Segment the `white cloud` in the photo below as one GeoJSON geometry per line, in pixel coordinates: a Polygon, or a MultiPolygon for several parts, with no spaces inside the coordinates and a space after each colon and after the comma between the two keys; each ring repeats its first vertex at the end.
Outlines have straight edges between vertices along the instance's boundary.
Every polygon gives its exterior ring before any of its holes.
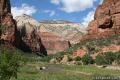
{"type": "Polygon", "coordinates": [[[60,0],[51,0],[51,3],[56,4],[54,5],[59,5],[60,4],[60,0]]]}
{"type": "MultiPolygon", "coordinates": [[[[62,7],[60,9],[68,13],[76,12],[83,11],[89,8],[92,8],[93,7],[93,3],[97,0],[55,0],[59,2],[58,4],[60,5],[61,2],[62,7]]],[[[51,0],[52,4],[54,0],[51,0]]]]}
{"type": "Polygon", "coordinates": [[[36,13],[37,9],[33,6],[31,6],[27,4],[23,3],[25,4],[23,4],[19,7],[12,7],[12,9],[11,10],[14,17],[15,18],[17,16],[19,16],[23,14],[31,15],[35,13],[36,13]]]}
{"type": "Polygon", "coordinates": [[[54,10],[46,10],[43,12],[49,14],[50,17],[54,16],[56,13],[54,10]]]}
{"type": "Polygon", "coordinates": [[[85,27],[83,28],[87,28],[89,23],[90,23],[90,21],[94,20],[94,16],[95,10],[91,11],[87,14],[87,16],[83,18],[83,22],[81,24],[85,27]]]}

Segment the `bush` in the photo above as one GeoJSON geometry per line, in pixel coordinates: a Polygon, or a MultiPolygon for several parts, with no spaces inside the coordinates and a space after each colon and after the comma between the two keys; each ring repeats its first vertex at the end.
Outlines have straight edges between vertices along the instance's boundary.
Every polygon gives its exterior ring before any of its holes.
{"type": "Polygon", "coordinates": [[[116,54],[111,52],[106,52],[108,53],[103,53],[105,54],[105,58],[107,62],[107,64],[110,64],[108,65],[112,64],[112,63],[116,58],[116,54]]]}
{"type": "Polygon", "coordinates": [[[107,64],[107,62],[104,57],[103,55],[98,55],[97,57],[96,55],[95,63],[98,65],[103,65],[107,64]]]}
{"type": "Polygon", "coordinates": [[[76,61],[81,61],[81,56],[80,58],[79,56],[74,59],[76,61]]]}
{"type": "Polygon", "coordinates": [[[83,58],[82,56],[82,60],[83,64],[87,65],[88,64],[93,64],[94,62],[94,61],[91,56],[87,54],[87,56],[86,54],[83,58]]]}
{"type": "Polygon", "coordinates": [[[21,57],[18,53],[19,52],[14,52],[9,50],[5,50],[5,49],[1,51],[0,54],[0,80],[10,80],[12,78],[17,78],[17,74],[19,66],[19,64],[22,58],[21,57]]]}
{"type": "Polygon", "coordinates": [[[97,56],[95,61],[97,65],[111,65],[113,63],[111,62],[117,61],[118,64],[120,61],[120,53],[118,51],[117,53],[107,52],[108,53],[104,53],[104,55],[99,55],[97,56]]]}
{"type": "Polygon", "coordinates": [[[5,27],[4,26],[0,24],[0,34],[4,32],[5,31],[5,27]]]}
{"type": "Polygon", "coordinates": [[[116,53],[116,58],[117,64],[120,64],[120,52],[116,52],[115,55],[116,53]]]}

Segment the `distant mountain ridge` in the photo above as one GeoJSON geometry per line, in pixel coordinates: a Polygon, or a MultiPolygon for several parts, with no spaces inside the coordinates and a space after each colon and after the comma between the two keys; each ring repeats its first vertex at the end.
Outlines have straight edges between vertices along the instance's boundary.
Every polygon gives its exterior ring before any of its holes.
{"type": "Polygon", "coordinates": [[[60,24],[67,23],[75,23],[73,22],[62,20],[41,20],[40,23],[44,23],[48,24],[46,23],[51,24],[49,23],[53,24],[57,23],[55,24],[59,24],[62,23],[60,24]]]}
{"type": "Polygon", "coordinates": [[[16,19],[18,27],[22,25],[25,25],[29,27],[29,26],[33,26],[38,32],[48,32],[56,35],[62,38],[61,39],[61,40],[65,40],[69,41],[73,44],[77,43],[81,37],[83,35],[87,32],[82,28],[80,23],[76,23],[68,21],[60,20],[44,20],[38,21],[34,19],[30,16],[25,14],[22,15],[17,17],[16,18],[16,19]]]}
{"type": "Polygon", "coordinates": [[[38,21],[32,18],[32,17],[25,14],[22,15],[17,17],[16,18],[18,29],[25,28],[26,32],[24,33],[31,34],[33,33],[30,33],[36,31],[39,36],[40,37],[43,44],[48,51],[52,53],[56,53],[58,51],[62,51],[68,48],[69,48],[69,43],[72,44],[78,43],[83,35],[85,34],[85,31],[84,31],[79,23],[75,23],[67,21],[61,20],[48,20],[38,21]]]}
{"type": "Polygon", "coordinates": [[[41,21],[40,23],[40,27],[39,31],[42,32],[48,32],[53,33],[61,37],[63,38],[61,39],[67,40],[74,44],[80,41],[79,40],[80,38],[82,38],[80,37],[86,33],[87,32],[83,29],[82,29],[81,25],[79,23],[75,23],[67,21],[59,20],[58,21],[56,20],[51,21],[47,20],[48,21],[41,21]]]}

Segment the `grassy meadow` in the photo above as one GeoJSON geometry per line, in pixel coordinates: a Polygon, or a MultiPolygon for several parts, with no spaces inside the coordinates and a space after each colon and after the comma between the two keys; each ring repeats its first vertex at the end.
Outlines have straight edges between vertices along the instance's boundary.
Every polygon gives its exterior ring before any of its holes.
{"type": "MultiPolygon", "coordinates": [[[[40,62],[31,62],[33,63],[28,63],[20,68],[19,73],[18,71],[18,76],[17,80],[93,80],[94,76],[100,77],[100,76],[104,77],[102,76],[111,76],[116,78],[120,76],[120,71],[116,70],[112,70],[103,68],[98,68],[92,65],[72,65],[56,64],[52,64],[40,62]],[[44,70],[38,70],[36,67],[40,66],[39,67],[45,66],[47,68],[44,70]]],[[[112,80],[111,78],[110,80],[112,80]]],[[[118,78],[117,80],[119,80],[118,78]]]]}

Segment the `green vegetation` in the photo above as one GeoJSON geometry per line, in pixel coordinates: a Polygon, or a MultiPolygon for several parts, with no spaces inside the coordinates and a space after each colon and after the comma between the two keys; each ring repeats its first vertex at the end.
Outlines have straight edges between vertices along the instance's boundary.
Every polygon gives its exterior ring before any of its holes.
{"type": "Polygon", "coordinates": [[[117,64],[120,64],[120,52],[117,52],[116,54],[116,58],[117,64]]]}
{"type": "Polygon", "coordinates": [[[4,26],[0,24],[0,34],[4,32],[5,28],[4,26]]]}
{"type": "Polygon", "coordinates": [[[10,80],[12,78],[17,78],[17,73],[20,66],[19,63],[21,62],[22,58],[18,53],[13,51],[14,50],[9,50],[3,49],[2,51],[1,49],[0,56],[0,80],[10,80]]]}
{"type": "MultiPolygon", "coordinates": [[[[15,52],[3,50],[4,51],[0,52],[5,54],[1,54],[0,61],[0,71],[5,72],[5,73],[5,76],[9,76],[11,79],[12,80],[93,80],[91,79],[95,76],[105,76],[110,75],[108,76],[118,77],[120,75],[120,71],[118,70],[113,70],[102,68],[98,68],[93,65],[72,65],[56,64],[49,64],[47,61],[49,61],[48,59],[46,62],[46,58],[44,63],[43,61],[42,63],[42,58],[31,54],[25,54],[25,59],[27,62],[27,63],[21,66],[20,65],[23,61],[23,56],[21,60],[21,58],[15,50],[15,52]],[[46,69],[45,70],[41,70],[36,67],[46,67],[46,69]],[[3,65],[4,62],[4,67],[2,67],[3,65]],[[16,77],[17,77],[17,79],[13,78],[16,77]],[[8,74],[6,74],[6,73],[10,73],[8,74]]],[[[85,55],[83,58],[77,57],[76,56],[76,61],[81,61],[82,59],[85,63],[86,64],[92,64],[93,62],[93,61],[89,55],[85,55]]],[[[8,78],[6,77],[3,78],[5,79],[1,79],[0,80],[10,80],[4,78],[8,78]]],[[[111,58],[112,57],[107,57],[107,59],[111,58]]],[[[119,59],[119,55],[117,53],[117,55],[119,59]]],[[[22,52],[18,51],[19,52],[22,54],[23,54],[22,52]]],[[[108,53],[111,54],[113,53],[108,53]]],[[[56,57],[55,55],[54,57],[56,57]]]]}
{"type": "Polygon", "coordinates": [[[47,62],[47,64],[39,62],[37,63],[27,63],[30,65],[26,65],[20,68],[20,72],[18,74],[18,79],[16,80],[92,80],[92,77],[95,76],[105,76],[107,75],[117,77],[120,75],[120,71],[115,70],[111,70],[102,68],[98,68],[94,66],[89,66],[91,65],[87,66],[75,65],[70,65],[54,64],[48,64],[47,62]],[[36,66],[45,66],[46,68],[46,70],[38,70],[37,71],[36,66]]]}
{"type": "Polygon", "coordinates": [[[120,40],[119,42],[120,38],[120,34],[115,34],[117,35],[106,36],[108,37],[97,39],[91,40],[87,40],[81,41],[81,42],[74,45],[70,48],[63,52],[66,53],[72,54],[75,50],[82,48],[84,48],[88,49],[88,53],[91,54],[98,52],[100,49],[106,46],[109,46],[111,44],[120,45],[120,40]]]}
{"type": "Polygon", "coordinates": [[[79,56],[74,59],[76,61],[81,61],[81,56],[80,58],[79,56]]]}
{"type": "Polygon", "coordinates": [[[83,56],[82,59],[83,64],[88,65],[89,64],[93,64],[94,62],[94,61],[91,56],[87,54],[88,55],[83,56]]]}
{"type": "Polygon", "coordinates": [[[116,54],[111,52],[104,53],[105,55],[104,56],[106,60],[107,64],[111,65],[114,60],[115,62],[116,56],[116,54]]]}
{"type": "Polygon", "coordinates": [[[103,65],[107,64],[107,62],[104,57],[105,56],[99,55],[96,57],[95,63],[98,65],[103,65]]]}
{"type": "Polygon", "coordinates": [[[96,57],[95,63],[98,65],[112,65],[113,62],[116,62],[116,64],[119,64],[120,58],[120,52],[112,53],[113,52],[108,52],[106,53],[102,54],[104,55],[100,54],[96,57]]]}

